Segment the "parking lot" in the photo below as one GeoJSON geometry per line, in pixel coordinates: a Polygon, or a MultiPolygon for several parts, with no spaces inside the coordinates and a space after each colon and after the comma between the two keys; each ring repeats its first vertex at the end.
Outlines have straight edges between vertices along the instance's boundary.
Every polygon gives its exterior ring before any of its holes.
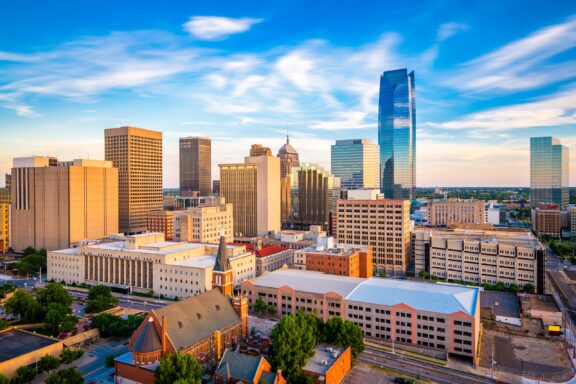
{"type": "Polygon", "coordinates": [[[572,366],[567,353],[564,348],[563,343],[550,341],[540,338],[512,335],[506,333],[485,328],[482,340],[480,366],[486,369],[491,369],[492,355],[495,362],[494,366],[497,377],[499,372],[508,373],[528,378],[552,382],[566,382],[574,376],[572,366]]]}
{"type": "Polygon", "coordinates": [[[391,384],[395,383],[394,379],[398,376],[388,375],[385,371],[375,368],[363,363],[356,363],[352,368],[345,377],[342,383],[345,384],[370,383],[371,384],[391,384]]]}

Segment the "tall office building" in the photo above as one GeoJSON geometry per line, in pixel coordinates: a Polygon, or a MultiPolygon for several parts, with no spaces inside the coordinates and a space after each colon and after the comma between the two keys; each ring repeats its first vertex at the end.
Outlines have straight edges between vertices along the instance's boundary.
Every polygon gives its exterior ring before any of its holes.
{"type": "Polygon", "coordinates": [[[114,166],[118,168],[119,176],[119,231],[130,234],[143,232],[147,230],[147,215],[149,211],[163,209],[162,158],[162,133],[134,127],[127,126],[118,128],[105,129],[105,160],[113,162],[114,166]]]}
{"type": "Polygon", "coordinates": [[[378,145],[373,143],[368,139],[353,139],[349,140],[337,140],[335,144],[331,146],[331,173],[341,179],[341,186],[345,189],[371,189],[379,187],[379,172],[378,145]]]}
{"type": "Polygon", "coordinates": [[[51,250],[71,247],[73,243],[87,239],[97,239],[118,233],[118,169],[113,167],[112,162],[108,161],[86,160],[58,163],[49,158],[42,157],[14,158],[12,173],[12,212],[11,245],[18,252],[29,246],[51,250]]]}
{"type": "Polygon", "coordinates": [[[384,271],[389,274],[401,274],[405,273],[409,263],[410,247],[410,203],[406,200],[338,200],[334,220],[334,233],[339,242],[366,245],[372,246],[374,258],[374,269],[380,272],[384,271]]]}
{"type": "Polygon", "coordinates": [[[416,174],[416,105],[414,71],[408,74],[406,68],[384,72],[380,79],[378,135],[378,142],[380,149],[380,176],[381,190],[386,199],[400,199],[413,200],[415,196],[416,174]]]}
{"type": "Polygon", "coordinates": [[[270,148],[262,146],[261,144],[253,144],[251,147],[250,151],[250,155],[251,157],[262,156],[272,156],[272,152],[270,148]]]}
{"type": "Polygon", "coordinates": [[[290,143],[288,134],[286,138],[286,143],[282,146],[278,152],[278,156],[280,159],[281,195],[281,221],[284,226],[288,221],[291,204],[291,196],[290,192],[291,184],[290,180],[292,168],[300,165],[298,152],[293,147],[290,143]]]}
{"type": "Polygon", "coordinates": [[[299,167],[292,168],[290,180],[291,184],[291,207],[287,225],[291,229],[307,229],[312,225],[320,225],[327,231],[331,212],[336,208],[336,202],[340,196],[340,179],[334,176],[318,165],[307,163],[301,163],[299,167]]]}
{"type": "Polygon", "coordinates": [[[280,160],[272,156],[246,156],[244,164],[220,164],[220,196],[233,205],[234,231],[236,235],[255,236],[265,235],[269,232],[278,232],[280,228],[280,160]]]}
{"type": "Polygon", "coordinates": [[[560,140],[552,137],[534,137],[530,139],[530,190],[531,194],[530,198],[532,207],[536,207],[540,204],[555,204],[559,205],[561,209],[565,209],[569,202],[569,148],[560,144],[560,140]]]}
{"type": "Polygon", "coordinates": [[[188,195],[193,192],[199,192],[201,196],[206,196],[210,194],[212,189],[211,170],[211,139],[206,137],[188,137],[179,139],[180,161],[179,167],[180,171],[180,193],[183,195],[188,195]]]}

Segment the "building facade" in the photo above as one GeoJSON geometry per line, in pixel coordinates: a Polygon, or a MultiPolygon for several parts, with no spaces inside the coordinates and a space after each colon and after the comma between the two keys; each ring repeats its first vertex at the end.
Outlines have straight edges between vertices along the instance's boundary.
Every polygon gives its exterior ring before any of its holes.
{"type": "Polygon", "coordinates": [[[443,284],[424,283],[406,280],[375,278],[367,279],[323,274],[319,272],[295,270],[276,271],[262,276],[256,279],[242,283],[242,294],[246,296],[251,307],[259,297],[269,306],[276,309],[278,316],[290,313],[310,313],[314,312],[324,320],[337,316],[353,322],[362,328],[365,338],[385,342],[392,342],[432,349],[469,358],[476,362],[480,331],[480,288],[443,284]]]}
{"type": "Polygon", "coordinates": [[[48,250],[67,248],[73,243],[86,239],[99,239],[118,232],[118,170],[108,161],[86,160],[76,160],[72,162],[58,163],[54,158],[33,157],[14,159],[12,171],[13,176],[11,218],[12,247],[19,252],[29,246],[39,249],[44,248],[48,250]]]}
{"type": "MultiPolygon", "coordinates": [[[[117,239],[111,242],[89,243],[70,249],[49,252],[47,260],[48,279],[60,282],[93,285],[101,284],[122,287],[139,292],[153,291],[157,295],[181,299],[199,294],[211,290],[213,286],[213,274],[219,249],[219,244],[207,244],[172,242],[165,242],[163,233],[146,233],[117,239]]],[[[233,286],[239,287],[240,283],[256,276],[255,257],[242,246],[227,245],[225,251],[234,276],[233,286]]]]}
{"type": "Polygon", "coordinates": [[[373,276],[373,254],[370,246],[362,246],[346,244],[333,244],[327,247],[322,246],[312,247],[294,252],[294,268],[297,269],[322,272],[328,274],[339,275],[343,276],[368,278],[373,276]]]}
{"type": "Polygon", "coordinates": [[[560,140],[552,137],[532,137],[530,140],[530,194],[531,206],[534,208],[540,204],[555,204],[559,205],[561,209],[565,209],[569,201],[569,148],[561,144],[560,140]]]}
{"type": "Polygon", "coordinates": [[[247,325],[248,311],[246,298],[236,297],[230,300],[217,290],[212,291],[150,311],[131,337],[128,344],[128,352],[115,359],[115,374],[117,382],[151,384],[156,382],[154,374],[162,357],[168,354],[180,353],[192,355],[204,368],[212,367],[219,362],[227,350],[235,349],[243,338],[247,337],[247,325]]]}
{"type": "Polygon", "coordinates": [[[174,212],[174,239],[177,241],[201,243],[217,243],[222,233],[225,235],[226,242],[230,243],[234,241],[233,230],[234,221],[232,204],[227,204],[223,198],[211,198],[206,200],[198,206],[189,208],[185,210],[174,212]]]}
{"type": "Polygon", "coordinates": [[[262,146],[261,144],[253,144],[254,145],[251,145],[250,151],[249,153],[251,157],[264,156],[272,156],[272,152],[270,148],[262,146]]]}
{"type": "Polygon", "coordinates": [[[568,230],[569,226],[568,219],[568,212],[561,210],[559,205],[553,204],[540,204],[534,208],[532,212],[532,228],[538,236],[548,236],[556,238],[561,238],[564,230],[568,230]]]}
{"type": "Polygon", "coordinates": [[[571,210],[571,226],[570,224],[572,236],[576,238],[576,207],[573,207],[571,210]]]}
{"type": "Polygon", "coordinates": [[[308,228],[312,225],[320,225],[326,231],[329,226],[330,216],[336,206],[336,202],[340,195],[340,179],[334,176],[318,165],[309,163],[302,163],[297,167],[293,167],[290,179],[291,185],[291,207],[288,222],[284,226],[293,229],[304,229],[308,228]]]}
{"type": "Polygon", "coordinates": [[[372,247],[374,263],[374,269],[379,272],[384,272],[396,275],[405,273],[409,263],[410,249],[410,203],[406,200],[338,200],[335,218],[334,234],[338,241],[342,243],[365,245],[372,247]]]}
{"type": "Polygon", "coordinates": [[[284,266],[291,267],[293,264],[294,250],[280,245],[263,245],[260,240],[255,243],[241,244],[246,246],[247,251],[254,253],[256,257],[256,275],[259,276],[267,272],[271,272],[283,268],[284,266]]]}
{"type": "Polygon", "coordinates": [[[292,172],[292,168],[300,165],[298,153],[290,143],[288,135],[286,138],[286,142],[280,149],[277,157],[280,158],[281,193],[281,219],[282,225],[288,222],[291,206],[291,193],[290,195],[291,183],[290,179],[292,172]]]}
{"type": "Polygon", "coordinates": [[[428,202],[428,224],[434,226],[442,226],[464,224],[482,224],[486,223],[486,214],[485,205],[482,200],[471,200],[449,199],[443,200],[432,200],[428,202]]]}
{"type": "Polygon", "coordinates": [[[105,159],[112,162],[118,168],[119,178],[119,201],[118,205],[119,215],[119,228],[120,232],[131,234],[146,231],[147,215],[149,211],[163,209],[162,138],[163,133],[139,128],[126,126],[118,128],[105,129],[105,159]]]}
{"type": "Polygon", "coordinates": [[[206,196],[210,194],[212,189],[211,170],[211,139],[207,137],[187,137],[179,139],[179,153],[180,161],[179,165],[180,177],[180,194],[185,195],[193,192],[197,192],[202,196],[206,196]]]}
{"type": "Polygon", "coordinates": [[[514,284],[521,288],[528,284],[532,284],[539,293],[543,293],[545,288],[545,248],[530,232],[521,232],[459,229],[450,230],[428,229],[417,229],[412,232],[412,249],[416,275],[423,270],[434,276],[449,280],[456,280],[482,284],[482,283],[495,284],[502,282],[507,286],[514,284]]]}
{"type": "Polygon", "coordinates": [[[235,235],[261,236],[271,232],[280,231],[280,160],[272,156],[254,156],[245,158],[244,164],[220,164],[221,196],[229,203],[233,204],[234,230],[235,235]]]}
{"type": "Polygon", "coordinates": [[[150,211],[147,216],[147,225],[148,231],[153,232],[159,232],[164,233],[166,240],[174,240],[174,211],[158,210],[156,211],[150,211]]]}
{"type": "Polygon", "coordinates": [[[5,254],[10,247],[10,221],[11,205],[7,203],[0,203],[0,253],[5,254]]]}
{"type": "Polygon", "coordinates": [[[401,69],[383,72],[380,80],[378,127],[378,141],[380,152],[380,176],[381,190],[386,199],[407,199],[412,201],[415,197],[416,175],[416,102],[414,72],[408,73],[406,69],[401,69]]]}
{"type": "Polygon", "coordinates": [[[378,145],[373,143],[368,139],[352,139],[350,140],[337,140],[335,144],[331,146],[331,173],[335,176],[341,178],[341,187],[344,189],[370,189],[379,188],[380,177],[379,174],[379,152],[378,145]]]}

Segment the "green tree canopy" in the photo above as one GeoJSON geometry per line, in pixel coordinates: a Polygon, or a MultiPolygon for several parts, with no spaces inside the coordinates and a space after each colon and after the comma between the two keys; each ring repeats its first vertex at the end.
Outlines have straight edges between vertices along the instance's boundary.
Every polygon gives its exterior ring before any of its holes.
{"type": "Polygon", "coordinates": [[[45,288],[34,289],[34,295],[44,311],[47,311],[49,304],[54,303],[58,303],[63,305],[66,307],[70,307],[73,301],[72,297],[62,284],[56,283],[48,283],[45,288]]]}
{"type": "Polygon", "coordinates": [[[92,287],[89,291],[88,298],[85,309],[88,313],[99,312],[105,310],[117,304],[118,303],[118,299],[112,295],[112,291],[110,287],[102,285],[92,287]]]}
{"type": "Polygon", "coordinates": [[[76,368],[72,367],[71,368],[67,368],[57,371],[50,375],[46,381],[46,384],[83,384],[84,380],[80,372],[76,368]]]}
{"type": "Polygon", "coordinates": [[[68,332],[72,330],[77,322],[77,318],[75,316],[71,316],[71,308],[63,305],[59,303],[49,303],[44,321],[49,328],[51,329],[53,334],[60,332],[68,332]]]}
{"type": "Polygon", "coordinates": [[[173,354],[168,354],[161,358],[159,367],[155,370],[156,384],[172,384],[176,383],[181,384],[201,384],[202,372],[202,368],[192,355],[186,354],[182,354],[180,352],[173,354]]]}
{"type": "Polygon", "coordinates": [[[281,319],[272,330],[271,362],[275,369],[281,369],[288,382],[292,382],[299,374],[301,369],[306,363],[307,360],[314,355],[317,341],[314,334],[314,330],[305,316],[296,316],[292,314],[288,314],[281,319]]]}
{"type": "Polygon", "coordinates": [[[529,283],[528,283],[523,286],[523,288],[524,292],[529,293],[534,293],[535,291],[535,286],[533,284],[529,283]]]}
{"type": "Polygon", "coordinates": [[[24,290],[17,290],[12,297],[5,302],[4,308],[7,313],[17,316],[29,322],[34,322],[41,321],[43,317],[41,306],[30,293],[24,290]]]}
{"type": "Polygon", "coordinates": [[[363,333],[360,327],[353,323],[347,320],[345,321],[338,317],[333,317],[327,321],[325,325],[324,340],[325,342],[337,345],[339,347],[346,347],[350,345],[353,356],[355,357],[364,350],[364,342],[363,333]]]}
{"type": "Polygon", "coordinates": [[[102,313],[93,317],[92,321],[92,325],[99,330],[100,336],[104,338],[111,337],[129,337],[143,321],[144,317],[130,314],[126,320],[118,316],[106,313],[102,313]]]}
{"type": "Polygon", "coordinates": [[[60,361],[57,357],[47,354],[46,353],[38,362],[38,366],[39,372],[50,371],[55,369],[59,367],[60,363],[60,361]]]}
{"type": "Polygon", "coordinates": [[[255,302],[253,308],[256,313],[261,316],[265,313],[266,313],[267,308],[267,304],[259,297],[258,297],[255,302]]]}

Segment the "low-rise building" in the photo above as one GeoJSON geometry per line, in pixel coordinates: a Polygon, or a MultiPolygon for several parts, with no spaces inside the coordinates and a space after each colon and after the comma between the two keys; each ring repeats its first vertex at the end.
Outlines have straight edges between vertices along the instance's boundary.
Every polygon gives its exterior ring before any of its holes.
{"type": "Polygon", "coordinates": [[[11,205],[8,203],[0,203],[0,253],[5,254],[10,247],[10,221],[11,205]]]}
{"type": "Polygon", "coordinates": [[[335,244],[331,236],[324,244],[295,251],[294,256],[294,268],[304,270],[317,271],[330,274],[354,277],[362,277],[367,278],[373,276],[373,260],[372,247],[366,246],[347,244],[335,244]]]}
{"type": "Polygon", "coordinates": [[[284,230],[277,233],[256,237],[235,237],[234,241],[237,243],[250,244],[255,244],[260,243],[263,245],[278,245],[295,250],[307,248],[311,246],[315,246],[320,239],[325,239],[327,236],[327,232],[322,230],[321,226],[310,226],[310,229],[306,231],[302,230],[284,230]]]}
{"type": "Polygon", "coordinates": [[[433,226],[444,226],[456,224],[482,224],[486,222],[486,214],[483,200],[476,200],[472,199],[468,200],[454,199],[443,199],[441,200],[432,200],[428,203],[429,217],[428,223],[433,226]]]}
{"type": "Polygon", "coordinates": [[[315,383],[328,383],[339,384],[344,378],[351,368],[351,347],[340,348],[324,344],[320,344],[315,347],[315,354],[306,363],[302,370],[304,374],[313,378],[315,383]]]}
{"type": "Polygon", "coordinates": [[[516,284],[519,288],[530,283],[540,292],[544,291],[545,261],[545,248],[530,232],[494,230],[446,229],[436,229],[425,228],[413,230],[412,235],[412,253],[416,274],[425,271],[434,276],[450,280],[458,280],[476,283],[483,283],[496,284],[502,281],[505,285],[516,284]]]}
{"type": "Polygon", "coordinates": [[[263,245],[260,241],[255,244],[250,243],[245,245],[247,250],[255,254],[256,258],[256,276],[259,276],[266,272],[269,272],[283,268],[284,266],[291,267],[293,264],[293,258],[294,250],[288,248],[280,245],[263,245]]]}
{"type": "Polygon", "coordinates": [[[216,289],[197,296],[150,311],[141,324],[131,337],[128,344],[129,352],[115,359],[115,373],[117,382],[150,384],[155,382],[154,372],[159,365],[160,359],[167,354],[179,352],[192,355],[202,366],[211,367],[218,363],[226,350],[235,348],[239,343],[241,339],[247,337],[247,323],[248,311],[246,298],[237,296],[232,299],[223,295],[220,291],[216,289]]]}
{"type": "Polygon", "coordinates": [[[301,311],[308,313],[314,312],[324,320],[337,316],[353,322],[362,328],[365,338],[386,342],[402,343],[423,348],[429,348],[447,353],[470,358],[476,362],[480,330],[480,303],[479,294],[482,288],[438,283],[427,283],[404,280],[376,278],[358,278],[324,274],[319,272],[285,269],[266,274],[256,279],[242,282],[242,294],[247,296],[251,306],[259,298],[272,308],[276,308],[278,316],[301,311]]]}
{"type": "Polygon", "coordinates": [[[205,243],[218,243],[220,234],[223,230],[227,243],[233,242],[233,224],[234,224],[232,204],[226,204],[224,198],[211,198],[204,198],[195,206],[191,206],[184,210],[174,212],[174,240],[186,242],[205,243]]]}
{"type": "Polygon", "coordinates": [[[571,229],[572,237],[576,237],[576,207],[572,207],[570,213],[571,211],[571,221],[570,219],[571,225],[570,224],[571,229]]]}
{"type": "MultiPolygon", "coordinates": [[[[49,252],[47,260],[48,279],[70,283],[101,284],[124,287],[141,292],[154,291],[155,294],[170,297],[185,298],[213,289],[213,273],[220,246],[216,244],[207,244],[176,242],[165,242],[163,233],[147,233],[143,234],[121,237],[109,242],[100,242],[86,243],[75,248],[49,252]]],[[[256,277],[255,256],[243,246],[235,245],[225,245],[225,252],[234,274],[234,286],[239,287],[241,282],[256,277]]]]}
{"type": "Polygon", "coordinates": [[[257,384],[283,384],[287,382],[282,376],[281,371],[273,372],[270,363],[262,356],[253,356],[229,350],[226,350],[216,369],[214,377],[215,384],[232,384],[236,383],[257,384]]]}
{"type": "Polygon", "coordinates": [[[560,206],[555,204],[540,204],[533,210],[532,214],[533,218],[532,223],[532,227],[535,233],[539,236],[548,236],[558,238],[563,237],[563,233],[569,231],[570,225],[568,211],[560,209],[560,206]]]}
{"type": "Polygon", "coordinates": [[[174,213],[173,211],[159,210],[149,211],[147,217],[147,228],[149,232],[160,232],[164,233],[166,240],[173,240],[174,238],[173,219],[174,213]]]}

